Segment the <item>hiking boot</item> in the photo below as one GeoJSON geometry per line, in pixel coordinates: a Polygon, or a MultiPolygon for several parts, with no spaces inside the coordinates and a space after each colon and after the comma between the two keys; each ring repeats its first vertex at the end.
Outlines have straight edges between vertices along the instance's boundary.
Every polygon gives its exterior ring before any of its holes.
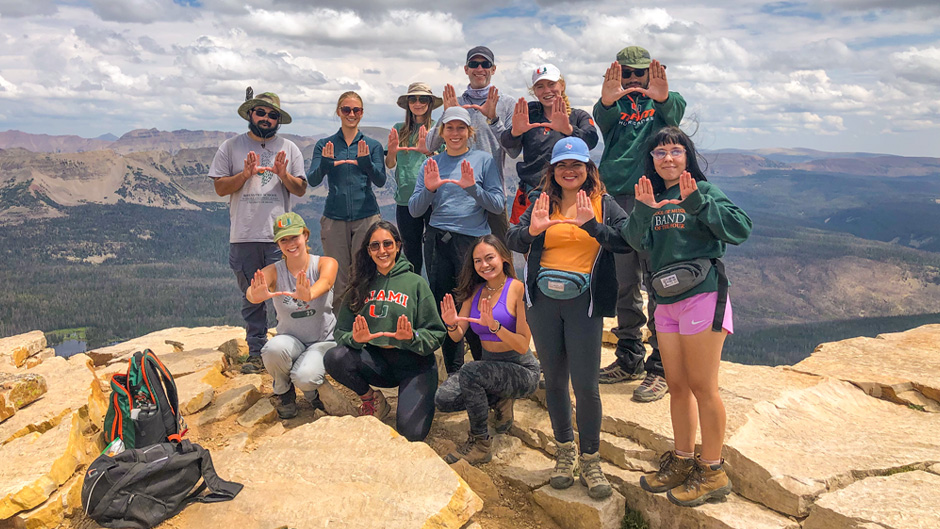
{"type": "Polygon", "coordinates": [[[359,415],[362,416],[370,415],[375,417],[381,421],[390,413],[390,407],[381,391],[377,390],[373,390],[372,396],[367,398],[366,396],[360,397],[361,403],[359,410],[359,415]]]}
{"type": "Polygon", "coordinates": [[[594,499],[603,499],[609,497],[612,493],[612,488],[600,467],[600,456],[598,452],[591,454],[581,454],[580,459],[581,470],[579,480],[582,485],[588,488],[588,495],[594,499]]]}
{"type": "Polygon", "coordinates": [[[498,434],[504,434],[510,431],[513,424],[514,417],[513,413],[514,399],[507,398],[497,402],[494,408],[494,431],[498,434]]]}
{"type": "Polygon", "coordinates": [[[570,487],[574,482],[574,476],[578,468],[577,450],[574,441],[563,443],[555,440],[556,451],[555,458],[555,466],[550,478],[550,483],[553,488],[558,489],[565,489],[570,487]]]}
{"type": "Polygon", "coordinates": [[[663,398],[668,391],[668,386],[665,378],[647,371],[644,381],[633,391],[633,400],[639,402],[652,402],[663,398]]]}
{"type": "Polygon", "coordinates": [[[654,474],[645,475],[640,478],[640,484],[643,489],[649,492],[656,493],[665,492],[682,484],[694,467],[694,458],[679,458],[672,449],[661,455],[660,459],[659,470],[654,474]]]}
{"type": "Polygon", "coordinates": [[[644,377],[645,373],[642,364],[639,367],[639,372],[631,373],[625,370],[616,359],[614,362],[600,371],[599,380],[600,383],[609,384],[625,381],[639,380],[644,377]]]}
{"type": "Polygon", "coordinates": [[[696,457],[693,468],[683,483],[667,492],[668,499],[673,503],[681,506],[694,507],[710,500],[719,500],[729,494],[732,490],[732,483],[723,468],[724,460],[715,465],[708,465],[702,462],[700,458],[696,457]]]}
{"type": "Polygon", "coordinates": [[[318,390],[315,389],[311,392],[304,392],[304,397],[311,405],[315,409],[319,409],[325,411],[325,407],[322,401],[320,400],[318,390]]]}
{"type": "Polygon", "coordinates": [[[240,369],[241,374],[257,374],[265,371],[264,365],[260,355],[250,355],[242,365],[240,369]]]}
{"type": "Polygon", "coordinates": [[[296,392],[293,384],[291,384],[286,392],[278,396],[278,402],[275,407],[277,414],[280,419],[290,419],[295,417],[298,412],[296,401],[296,392]]]}
{"type": "Polygon", "coordinates": [[[455,450],[444,457],[445,462],[449,464],[455,463],[460,459],[464,459],[472,465],[476,465],[489,462],[492,458],[491,445],[492,447],[492,439],[488,434],[478,435],[469,434],[467,441],[455,450]]]}

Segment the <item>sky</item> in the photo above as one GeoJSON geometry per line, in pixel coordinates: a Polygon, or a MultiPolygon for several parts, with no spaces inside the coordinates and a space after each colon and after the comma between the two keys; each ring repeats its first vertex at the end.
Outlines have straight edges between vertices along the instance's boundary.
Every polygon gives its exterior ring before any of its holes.
{"type": "Polygon", "coordinates": [[[248,126],[236,113],[247,88],[276,92],[294,121],[281,131],[303,135],[330,133],[339,128],[335,101],[342,92],[355,89],[364,99],[363,125],[387,127],[404,117],[395,102],[411,82],[424,81],[439,95],[447,82],[462,90],[468,81],[463,69],[467,49],[484,43],[495,52],[497,68],[493,80],[503,97],[528,97],[532,69],[547,61],[561,68],[572,105],[589,111],[599,97],[603,74],[622,46],[642,45],[666,65],[670,90],[679,92],[689,102],[682,126],[702,149],[800,147],[831,151],[862,151],[914,156],[940,156],[940,3],[936,0],[819,0],[764,2],[748,0],[662,0],[658,2],[477,0],[473,2],[342,0],[0,0],[0,130],[93,137],[141,128],[242,131],[248,126]]]}

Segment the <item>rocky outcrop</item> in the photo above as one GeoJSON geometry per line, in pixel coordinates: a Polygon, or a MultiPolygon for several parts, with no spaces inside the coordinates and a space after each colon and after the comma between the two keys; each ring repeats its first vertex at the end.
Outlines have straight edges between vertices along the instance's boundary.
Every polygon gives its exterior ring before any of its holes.
{"type": "Polygon", "coordinates": [[[8,366],[19,367],[24,366],[29,358],[37,355],[46,349],[47,342],[43,332],[38,330],[28,333],[0,339],[0,364],[4,364],[8,366]]]}
{"type": "MultiPolygon", "coordinates": [[[[239,327],[227,326],[217,326],[215,327],[181,328],[171,328],[158,331],[121,343],[88,351],[86,354],[93,359],[96,366],[102,366],[117,362],[125,362],[127,358],[135,352],[150,349],[155,353],[166,363],[166,355],[173,352],[206,349],[216,350],[224,345],[227,351],[231,349],[230,340],[235,339],[245,340],[245,330],[239,327]]],[[[178,377],[175,371],[171,371],[178,377]]]]}
{"type": "Polygon", "coordinates": [[[45,378],[35,373],[15,374],[6,374],[0,373],[0,422],[12,417],[16,412],[35,401],[47,392],[48,388],[45,378]]]}
{"type": "Polygon", "coordinates": [[[803,524],[803,529],[849,528],[854,529],[882,528],[899,529],[932,529],[940,526],[940,511],[934,498],[940,487],[940,476],[920,471],[910,471],[883,477],[872,477],[854,483],[843,489],[822,495],[814,506],[810,515],[803,524]]]}

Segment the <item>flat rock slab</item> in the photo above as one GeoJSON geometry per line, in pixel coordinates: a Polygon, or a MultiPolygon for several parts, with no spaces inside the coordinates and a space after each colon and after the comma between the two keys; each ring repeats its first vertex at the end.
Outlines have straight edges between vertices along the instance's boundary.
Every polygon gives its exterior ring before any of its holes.
{"type": "Polygon", "coordinates": [[[21,512],[12,517],[13,527],[17,529],[57,529],[63,526],[64,518],[72,516],[81,511],[81,492],[84,475],[84,471],[80,470],[76,474],[57,490],[44,502],[39,506],[29,511],[21,512]]]}
{"type": "MultiPolygon", "coordinates": [[[[225,369],[227,365],[224,353],[216,349],[203,348],[162,354],[157,354],[158,358],[176,379],[207,369],[211,368],[220,372],[225,369]]],[[[98,375],[107,380],[114,374],[122,374],[127,372],[129,356],[118,361],[97,369],[98,375]]]]}
{"type": "Polygon", "coordinates": [[[24,374],[0,374],[0,422],[12,417],[15,413],[38,399],[48,391],[48,387],[45,377],[35,373],[28,373],[24,374]]]}
{"type": "Polygon", "coordinates": [[[535,449],[522,448],[511,457],[496,464],[491,465],[491,469],[498,475],[512,485],[525,490],[534,490],[548,484],[554,465],[554,461],[535,449]]]}
{"type": "Polygon", "coordinates": [[[164,355],[177,351],[181,346],[184,351],[199,349],[217,349],[231,339],[245,339],[245,330],[239,327],[227,326],[216,326],[214,327],[182,328],[171,328],[157,331],[129,341],[89,351],[85,353],[94,360],[96,366],[103,366],[125,358],[135,352],[150,349],[162,359],[164,355]],[[173,343],[179,344],[174,347],[173,343]]]}
{"type": "Polygon", "coordinates": [[[4,338],[0,338],[0,362],[17,367],[23,366],[26,362],[28,358],[38,354],[45,349],[47,344],[45,336],[43,332],[38,330],[27,333],[4,338]]]}
{"type": "Polygon", "coordinates": [[[234,500],[223,505],[193,504],[171,522],[177,527],[236,527],[245,529],[283,527],[328,527],[333,529],[384,528],[418,528],[460,529],[482,508],[482,501],[456,473],[425,443],[410,443],[387,426],[371,417],[324,417],[319,420],[290,429],[280,436],[266,440],[250,453],[222,450],[215,459],[215,467],[222,478],[242,483],[246,486],[234,500]]]}
{"type": "Polygon", "coordinates": [[[900,403],[924,406],[927,411],[940,412],[940,364],[937,360],[940,337],[940,324],[927,325],[903,332],[879,335],[875,338],[860,337],[819,345],[811,356],[793,366],[794,370],[821,375],[831,376],[851,382],[873,396],[900,403]]]}
{"type": "Polygon", "coordinates": [[[261,398],[261,394],[258,389],[254,384],[248,384],[231,389],[220,394],[215,401],[198,419],[197,424],[204,425],[219,421],[240,414],[245,411],[257,402],[261,398]]]}
{"type": "Polygon", "coordinates": [[[0,444],[4,444],[15,438],[31,432],[42,432],[57,426],[63,418],[73,411],[84,410],[100,425],[107,407],[107,397],[102,389],[102,385],[94,372],[90,358],[82,354],[78,354],[67,359],[59,357],[51,358],[28,372],[41,376],[47,381],[48,389],[44,395],[20,412],[0,424],[0,444]]]}
{"type": "Polygon", "coordinates": [[[609,498],[602,500],[596,500],[589,497],[586,488],[582,486],[576,481],[574,485],[566,489],[559,490],[547,485],[540,488],[533,492],[533,500],[560,526],[564,529],[619,529],[624,514],[625,504],[625,498],[616,490],[609,498]]]}
{"type": "Polygon", "coordinates": [[[630,471],[602,463],[602,468],[610,481],[623,495],[631,509],[639,511],[647,522],[650,529],[679,529],[696,528],[719,529],[800,529],[800,523],[758,504],[747,500],[732,492],[725,500],[719,503],[707,503],[695,508],[680,507],[670,502],[665,493],[653,494],[642,489],[639,484],[639,478],[645,474],[641,472],[630,471]]]}
{"type": "Polygon", "coordinates": [[[258,425],[265,423],[274,421],[278,415],[275,408],[271,403],[269,399],[261,398],[238,418],[236,422],[240,425],[246,428],[253,428],[258,425]]]}
{"type": "Polygon", "coordinates": [[[653,451],[632,440],[620,437],[601,431],[599,449],[598,451],[603,459],[623,469],[644,472],[656,471],[659,466],[653,462],[658,462],[658,455],[653,451]]]}
{"type": "Polygon", "coordinates": [[[860,529],[876,528],[893,529],[934,529],[940,526],[940,512],[934,499],[940,487],[940,476],[921,471],[911,471],[884,477],[873,477],[858,481],[843,489],[821,496],[803,525],[803,529],[829,529],[833,528],[860,529]]]}

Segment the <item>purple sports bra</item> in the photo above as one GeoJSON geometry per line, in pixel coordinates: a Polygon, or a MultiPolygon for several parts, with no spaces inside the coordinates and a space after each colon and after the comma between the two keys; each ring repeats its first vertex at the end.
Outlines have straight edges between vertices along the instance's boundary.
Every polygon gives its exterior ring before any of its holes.
{"type": "MultiPolygon", "coordinates": [[[[510,314],[506,305],[506,300],[510,285],[513,279],[507,277],[507,280],[496,304],[492,310],[494,320],[498,322],[510,331],[514,333],[516,329],[516,318],[510,314]]],[[[489,328],[483,325],[471,322],[470,326],[474,333],[477,334],[481,341],[501,342],[501,339],[495,334],[490,332],[489,328]]],[[[479,304],[479,299],[483,289],[482,287],[475,295],[473,299],[470,311],[470,318],[476,319],[480,317],[479,304]]]]}

